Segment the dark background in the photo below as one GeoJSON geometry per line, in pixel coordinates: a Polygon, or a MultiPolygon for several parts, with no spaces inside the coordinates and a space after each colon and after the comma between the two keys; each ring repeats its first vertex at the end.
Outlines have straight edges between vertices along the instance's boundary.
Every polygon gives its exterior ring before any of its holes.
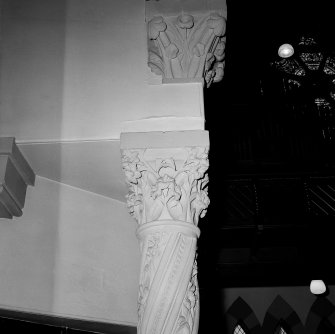
{"type": "MultiPolygon", "coordinates": [[[[321,129],[314,119],[293,114],[283,93],[282,76],[269,65],[278,58],[277,51],[279,46],[284,43],[296,45],[300,36],[314,36],[323,49],[334,50],[334,22],[329,2],[279,1],[231,1],[227,0],[227,16],[225,75],[223,80],[205,89],[206,128],[210,135],[209,195],[211,202],[207,215],[200,224],[202,235],[199,242],[199,281],[202,288],[215,284],[219,287],[238,286],[308,285],[313,276],[328,278],[328,283],[335,283],[335,276],[331,272],[331,263],[335,254],[332,237],[334,231],[335,197],[324,204],[332,206],[325,214],[313,208],[314,200],[310,196],[315,190],[323,192],[324,187],[332,186],[334,175],[335,147],[333,142],[323,140],[321,129]]],[[[311,106],[306,106],[307,113],[311,106]]]]}
{"type": "MultiPolygon", "coordinates": [[[[205,90],[206,127],[210,136],[209,196],[211,201],[206,217],[200,222],[201,235],[198,246],[199,280],[202,316],[199,328],[206,333],[216,319],[222,319],[222,289],[228,287],[308,286],[315,277],[322,278],[328,285],[335,284],[335,276],[332,269],[335,255],[334,231],[335,215],[335,150],[334,140],[324,141],[318,119],[294,114],[283,90],[283,76],[270,66],[278,58],[278,47],[285,42],[295,46],[301,36],[313,36],[323,50],[335,50],[335,26],[331,8],[331,1],[247,1],[227,0],[227,18],[225,72],[224,79],[205,90]],[[327,207],[325,212],[318,208],[319,204],[327,207]],[[324,189],[330,192],[322,198],[324,189]]],[[[308,115],[314,107],[308,104],[302,114],[308,115]]]]}

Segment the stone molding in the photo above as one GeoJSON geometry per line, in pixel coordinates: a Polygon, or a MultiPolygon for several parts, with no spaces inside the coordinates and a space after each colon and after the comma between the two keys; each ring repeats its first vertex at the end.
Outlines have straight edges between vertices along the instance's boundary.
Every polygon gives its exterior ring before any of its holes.
{"type": "Polygon", "coordinates": [[[127,197],[127,204],[131,214],[138,222],[137,236],[140,242],[141,257],[141,268],[139,284],[138,309],[138,324],[137,333],[142,334],[194,334],[198,333],[199,313],[199,289],[197,279],[196,246],[200,231],[197,226],[199,218],[205,214],[209,201],[207,191],[208,175],[207,177],[209,140],[207,131],[181,131],[183,132],[145,133],[136,133],[122,134],[121,139],[122,164],[129,189],[127,197]]]}
{"type": "Polygon", "coordinates": [[[11,218],[14,216],[21,216],[25,201],[26,191],[28,185],[34,185],[35,179],[35,174],[30,166],[18,148],[13,137],[2,137],[0,140],[0,218],[11,218]]]}
{"type": "Polygon", "coordinates": [[[164,82],[183,79],[203,79],[208,87],[214,82],[218,82],[222,80],[224,74],[225,58],[225,47],[226,39],[225,35],[226,27],[226,12],[213,12],[204,14],[189,14],[183,13],[177,16],[155,16],[149,19],[147,24],[148,40],[148,65],[153,73],[162,76],[164,82]]]}

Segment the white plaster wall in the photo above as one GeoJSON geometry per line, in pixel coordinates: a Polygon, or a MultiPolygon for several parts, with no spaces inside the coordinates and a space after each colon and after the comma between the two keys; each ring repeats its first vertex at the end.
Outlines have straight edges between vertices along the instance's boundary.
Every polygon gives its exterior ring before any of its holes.
{"type": "Polygon", "coordinates": [[[54,315],[124,324],[136,325],[137,317],[137,288],[140,258],[137,240],[135,236],[136,223],[130,217],[123,203],[101,196],[39,177],[37,178],[35,187],[29,187],[23,216],[12,220],[0,219],[0,307],[54,315]]]}
{"type": "Polygon", "coordinates": [[[4,136],[13,136],[22,141],[76,140],[87,139],[109,139],[118,138],[123,121],[152,117],[169,116],[203,117],[202,87],[200,83],[158,85],[147,85],[146,38],[144,1],[138,0],[111,1],[107,0],[3,0],[3,41],[0,52],[2,53],[0,87],[0,97],[2,104],[0,115],[0,133],[4,136]]]}
{"type": "Polygon", "coordinates": [[[0,99],[1,103],[0,118],[0,136],[7,136],[26,137],[29,132],[31,138],[34,133],[48,133],[59,136],[61,132],[61,121],[63,81],[65,30],[64,18],[65,12],[65,1],[35,0],[22,1],[16,0],[2,0],[2,42],[0,46],[1,61],[0,74],[0,99]]]}
{"type": "Polygon", "coordinates": [[[86,192],[77,190],[67,186],[62,186],[61,196],[60,215],[58,230],[59,239],[56,266],[56,272],[53,311],[59,313],[89,319],[108,321],[115,323],[137,324],[137,293],[140,259],[139,246],[135,235],[136,223],[130,216],[124,203],[86,192]]]}
{"type": "Polygon", "coordinates": [[[36,188],[29,187],[27,193],[23,218],[3,219],[0,218],[0,308],[19,308],[52,312],[54,283],[55,258],[57,250],[58,237],[59,203],[59,187],[56,187],[51,183],[37,177],[36,188]]]}

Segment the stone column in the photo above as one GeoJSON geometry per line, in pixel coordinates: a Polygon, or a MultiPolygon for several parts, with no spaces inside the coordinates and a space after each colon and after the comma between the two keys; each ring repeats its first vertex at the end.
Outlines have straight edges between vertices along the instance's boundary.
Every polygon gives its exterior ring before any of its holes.
{"type": "Polygon", "coordinates": [[[138,303],[138,334],[196,334],[198,330],[199,314],[199,295],[197,279],[196,248],[197,242],[200,232],[197,226],[199,218],[205,215],[209,200],[207,193],[207,177],[209,140],[207,131],[194,131],[135,133],[125,133],[121,135],[122,163],[129,189],[127,197],[127,203],[131,214],[138,222],[137,236],[140,242],[141,258],[141,266],[138,303]]]}

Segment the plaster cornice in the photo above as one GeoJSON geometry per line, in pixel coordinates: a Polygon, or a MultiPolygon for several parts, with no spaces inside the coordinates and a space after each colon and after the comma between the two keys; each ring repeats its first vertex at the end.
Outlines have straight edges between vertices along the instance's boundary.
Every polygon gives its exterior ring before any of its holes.
{"type": "Polygon", "coordinates": [[[0,218],[11,218],[14,216],[21,216],[25,200],[26,190],[28,185],[34,185],[35,181],[35,174],[15,143],[15,138],[11,137],[0,138],[0,218]]]}

